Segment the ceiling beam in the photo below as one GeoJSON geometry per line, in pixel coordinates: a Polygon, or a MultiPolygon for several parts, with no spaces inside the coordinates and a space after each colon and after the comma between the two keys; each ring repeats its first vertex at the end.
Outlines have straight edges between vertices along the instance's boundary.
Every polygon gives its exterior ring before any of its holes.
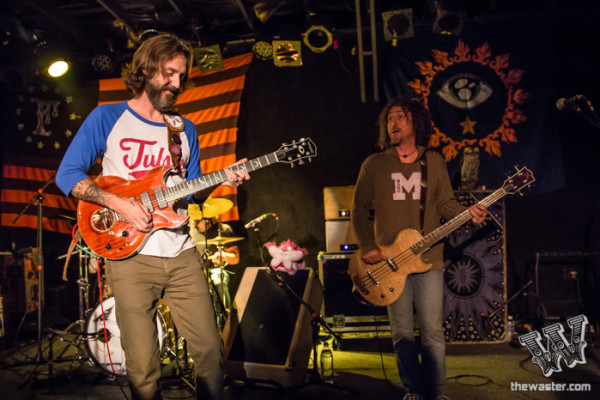
{"type": "Polygon", "coordinates": [[[84,31],[77,28],[75,21],[64,16],[67,15],[61,12],[54,2],[48,1],[24,0],[24,3],[28,6],[40,12],[50,21],[51,21],[60,27],[60,29],[67,33],[77,40],[80,44],[86,44],[93,41],[93,38],[84,31]]]}
{"type": "Polygon", "coordinates": [[[138,34],[137,30],[138,28],[135,21],[123,6],[113,0],[96,0],[96,2],[117,19],[122,22],[127,29],[134,34],[138,34]]]}
{"type": "Polygon", "coordinates": [[[235,0],[235,2],[238,6],[248,26],[253,33],[255,30],[252,22],[247,13],[243,4],[241,0],[235,0]]]}

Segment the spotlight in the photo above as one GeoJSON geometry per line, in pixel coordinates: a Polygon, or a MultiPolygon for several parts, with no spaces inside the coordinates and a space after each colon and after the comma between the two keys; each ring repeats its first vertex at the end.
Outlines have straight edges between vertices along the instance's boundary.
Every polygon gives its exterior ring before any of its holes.
{"type": "Polygon", "coordinates": [[[319,53],[323,52],[332,45],[333,41],[331,32],[321,25],[312,25],[307,31],[303,33],[303,43],[310,49],[315,53],[319,53]]]}
{"type": "Polygon", "coordinates": [[[194,57],[195,60],[201,73],[216,71],[224,69],[224,64],[219,45],[218,44],[210,46],[202,47],[193,49],[194,57]]]}
{"type": "Polygon", "coordinates": [[[69,63],[63,58],[58,58],[51,61],[47,70],[48,75],[53,78],[57,78],[64,75],[69,69],[69,63]]]}
{"type": "Polygon", "coordinates": [[[466,13],[462,12],[458,12],[445,10],[437,8],[435,22],[434,20],[432,31],[435,33],[450,35],[454,35],[458,36],[461,33],[464,21],[466,17],[466,13]]]}
{"type": "Polygon", "coordinates": [[[384,35],[385,41],[392,41],[392,45],[395,46],[398,39],[402,39],[409,38],[414,36],[414,31],[412,13],[412,9],[401,9],[403,10],[398,10],[383,12],[382,14],[384,30],[384,35]]]}
{"type": "Polygon", "coordinates": [[[302,66],[301,51],[301,45],[300,41],[288,40],[273,40],[272,45],[274,54],[273,59],[275,66],[302,66]]]}

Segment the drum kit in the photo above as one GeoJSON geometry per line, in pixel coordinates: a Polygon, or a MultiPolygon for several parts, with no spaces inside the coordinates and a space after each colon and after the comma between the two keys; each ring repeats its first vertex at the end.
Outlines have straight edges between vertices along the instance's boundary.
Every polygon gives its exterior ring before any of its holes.
{"type": "MultiPolygon", "coordinates": [[[[78,256],[79,319],[71,324],[63,331],[53,330],[57,338],[76,348],[78,358],[87,360],[109,376],[115,375],[126,376],[126,362],[120,339],[120,331],[116,321],[115,300],[103,274],[103,259],[96,257],[86,245],[77,229],[67,253],[57,258],[65,260],[62,280],[68,281],[67,272],[72,256],[78,256]],[[101,299],[92,308],[89,304],[94,297],[101,299]],[[75,335],[75,339],[65,339],[71,335],[75,335]],[[103,330],[106,325],[106,336],[103,330]]],[[[223,236],[222,225],[219,221],[219,216],[232,208],[233,202],[222,198],[208,198],[201,207],[195,204],[188,207],[188,213],[191,221],[200,220],[208,226],[209,221],[217,219],[218,235],[211,239],[204,238],[203,243],[195,242],[197,246],[204,245],[203,256],[204,266],[215,309],[215,317],[221,330],[230,310],[230,297],[227,284],[231,273],[224,267],[240,262],[236,247],[233,251],[229,244],[245,239],[241,237],[223,236]]],[[[187,353],[185,339],[178,336],[168,306],[160,299],[156,319],[161,360],[164,365],[175,361],[176,370],[181,370],[181,363],[184,364],[183,373],[177,373],[189,386],[194,387],[184,377],[193,362],[187,353]]],[[[69,346],[58,356],[62,356],[69,346]]]]}
{"type": "Polygon", "coordinates": [[[239,263],[239,253],[236,246],[231,244],[245,239],[242,237],[226,236],[229,232],[220,221],[220,216],[232,208],[234,203],[229,200],[222,198],[208,198],[202,205],[192,204],[188,206],[188,213],[191,221],[197,221],[197,226],[192,226],[192,230],[197,228],[201,235],[193,237],[197,247],[202,253],[206,275],[209,283],[209,288],[212,295],[216,318],[218,326],[222,330],[231,309],[231,300],[228,288],[229,276],[232,272],[225,269],[227,266],[239,263]],[[207,233],[209,225],[213,224],[216,220],[217,233],[216,237],[209,239],[207,233]]]}

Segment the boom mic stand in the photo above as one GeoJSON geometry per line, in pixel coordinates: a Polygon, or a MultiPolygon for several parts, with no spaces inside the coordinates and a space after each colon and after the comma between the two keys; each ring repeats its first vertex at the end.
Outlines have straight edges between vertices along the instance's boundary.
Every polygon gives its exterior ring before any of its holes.
{"type": "Polygon", "coordinates": [[[312,318],[311,322],[312,330],[312,341],[313,367],[310,372],[309,381],[305,384],[293,390],[295,391],[299,390],[308,385],[313,384],[317,384],[329,386],[338,389],[354,394],[352,391],[337,384],[324,381],[321,376],[318,370],[317,351],[317,344],[318,334],[321,327],[325,328],[334,338],[334,343],[340,343],[341,339],[328,325],[318,313],[293,290],[285,280],[281,277],[279,273],[272,269],[269,264],[268,269],[268,274],[277,284],[297,299],[300,304],[308,311],[312,318]]]}
{"type": "MultiPolygon", "coordinates": [[[[43,245],[42,241],[43,237],[42,233],[43,231],[43,195],[44,191],[49,185],[55,177],[55,172],[45,183],[40,189],[38,189],[27,205],[22,209],[12,222],[13,226],[17,221],[27,210],[31,205],[37,202],[37,231],[36,246],[38,250],[37,255],[37,271],[38,289],[37,294],[38,298],[37,327],[37,344],[36,367],[24,381],[21,386],[27,384],[33,377],[37,368],[43,361],[42,350],[42,308],[44,307],[43,294],[44,280],[43,259],[43,255],[42,251],[43,245]]],[[[52,378],[52,363],[48,362],[48,369],[49,379],[52,378]]]]}

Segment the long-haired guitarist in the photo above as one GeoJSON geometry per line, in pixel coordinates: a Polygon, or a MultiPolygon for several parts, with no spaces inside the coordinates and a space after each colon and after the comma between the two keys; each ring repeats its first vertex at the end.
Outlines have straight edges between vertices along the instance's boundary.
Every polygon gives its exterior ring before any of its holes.
{"type": "MultiPolygon", "coordinates": [[[[135,256],[123,260],[107,261],[107,277],[115,298],[117,322],[121,333],[121,342],[126,358],[126,368],[133,399],[161,399],[157,380],[162,377],[155,319],[158,299],[162,297],[169,307],[178,330],[185,339],[195,367],[197,397],[204,399],[223,399],[222,343],[214,316],[211,298],[201,263],[201,258],[184,225],[176,229],[153,229],[157,216],[151,208],[161,208],[124,196],[120,196],[98,186],[86,174],[90,166],[102,157],[103,177],[114,176],[129,180],[141,180],[148,171],[157,166],[173,166],[174,172],[167,177],[166,186],[201,177],[197,132],[193,122],[170,111],[178,96],[184,90],[192,64],[192,50],[190,44],[172,34],[160,33],[144,40],[122,73],[127,88],[134,96],[131,100],[97,107],[85,120],[66,153],[57,174],[57,184],[64,192],[84,201],[97,204],[115,212],[116,217],[132,227],[120,235],[126,239],[139,231],[150,234],[135,256]]],[[[222,184],[235,187],[250,176],[244,169],[233,171],[226,169],[227,180],[222,184]]],[[[187,214],[187,201],[172,206],[174,212],[187,214]]],[[[106,215],[98,212],[92,219],[102,220],[106,215]]],[[[101,221],[84,221],[100,225],[101,221]]]]}
{"type": "MultiPolygon", "coordinates": [[[[440,226],[440,217],[450,219],[466,209],[455,198],[445,163],[441,155],[426,148],[432,132],[432,124],[426,108],[417,97],[405,96],[391,100],[385,107],[379,117],[379,137],[378,144],[382,151],[370,156],[363,162],[357,181],[352,213],[352,222],[359,244],[361,260],[368,265],[374,264],[387,260],[381,246],[392,246],[401,231],[410,228],[426,234],[440,226]]],[[[388,311],[400,377],[408,392],[404,399],[443,399],[442,388],[446,378],[445,363],[445,342],[442,324],[443,274],[443,249],[441,243],[423,254],[422,261],[433,266],[429,271],[408,275],[404,289],[399,298],[388,307],[388,311]],[[420,349],[415,343],[413,323],[413,309],[417,314],[421,343],[420,349]]],[[[483,223],[488,211],[484,206],[474,205],[469,208],[475,223],[483,223]]],[[[400,267],[390,264],[390,269],[400,267]]],[[[373,282],[377,278],[369,275],[373,282]]]]}

